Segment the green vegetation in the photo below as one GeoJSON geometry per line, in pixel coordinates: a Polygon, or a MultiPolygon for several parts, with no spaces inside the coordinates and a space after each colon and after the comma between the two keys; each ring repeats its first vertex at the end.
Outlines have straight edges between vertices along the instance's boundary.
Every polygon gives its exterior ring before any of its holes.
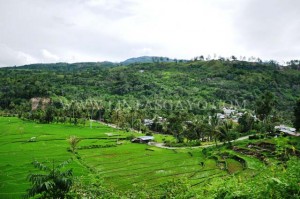
{"type": "MultiPolygon", "coordinates": [[[[260,101],[266,90],[276,98],[275,110],[280,119],[291,123],[293,118],[291,113],[296,102],[299,98],[300,72],[292,65],[284,67],[272,62],[265,63],[257,62],[213,60],[209,61],[167,62],[136,64],[127,66],[107,65],[107,63],[90,63],[68,64],[63,63],[51,64],[40,64],[0,69],[0,84],[4,85],[0,90],[0,108],[6,113],[15,113],[25,117],[44,122],[51,122],[55,118],[61,121],[72,116],[72,123],[79,122],[77,118],[85,118],[102,119],[112,122],[112,112],[111,108],[120,107],[122,113],[127,112],[128,105],[121,103],[124,99],[132,107],[130,103],[136,104],[136,100],[139,100],[141,113],[132,113],[140,115],[137,119],[152,118],[156,115],[163,117],[168,117],[172,111],[171,107],[180,109],[183,105],[184,109],[194,102],[199,105],[188,110],[188,114],[205,115],[222,104],[235,105],[255,110],[255,102],[260,101]],[[37,97],[50,97],[52,101],[52,107],[44,111],[37,111],[31,115],[27,115],[31,108],[29,100],[37,97]],[[84,105],[85,110],[81,110],[84,105]]],[[[269,105],[262,102],[257,110],[259,116],[264,117],[259,112],[267,110],[269,105]]],[[[136,116],[130,126],[136,126],[136,116]]],[[[123,119],[119,121],[119,125],[123,125],[123,119]]]]}
{"type": "Polygon", "coordinates": [[[295,115],[294,125],[296,129],[296,130],[300,130],[300,98],[297,102],[296,106],[294,110],[294,117],[295,115]]]}
{"type": "Polygon", "coordinates": [[[62,163],[58,165],[54,165],[54,160],[50,168],[49,167],[36,161],[33,162],[34,167],[38,169],[44,173],[29,174],[28,179],[31,182],[32,186],[28,191],[28,197],[32,197],[38,195],[42,198],[54,198],[61,199],[65,198],[66,195],[72,186],[72,169],[64,170],[66,171],[61,171],[61,170],[65,165],[69,163],[68,161],[62,163]]]}
{"type": "Polygon", "coordinates": [[[114,123],[117,127],[128,131],[133,129],[148,134],[155,132],[173,135],[176,139],[176,144],[197,140],[201,141],[206,140],[229,140],[242,136],[253,130],[262,133],[273,132],[274,126],[283,123],[291,125],[295,118],[292,113],[296,102],[300,97],[300,74],[299,69],[291,66],[280,66],[273,61],[264,63],[260,61],[254,62],[219,60],[204,61],[200,60],[176,62],[172,60],[159,59],[150,63],[137,63],[126,66],[104,63],[87,63],[67,64],[63,63],[51,64],[40,64],[0,69],[0,82],[3,86],[0,90],[0,115],[16,115],[21,118],[36,121],[42,123],[67,123],[75,125],[88,125],[90,120],[98,120],[110,123],[114,123]],[[227,129],[228,125],[215,119],[217,113],[222,113],[224,107],[231,107],[243,113],[248,113],[245,118],[241,118],[239,126],[233,125],[231,130],[227,129]],[[145,119],[150,119],[154,122],[145,125],[145,119]],[[254,120],[252,116],[257,116],[258,120],[254,120]]]}
{"type": "Polygon", "coordinates": [[[75,136],[71,136],[66,140],[69,142],[70,146],[70,150],[74,153],[76,149],[78,144],[81,140],[75,136]]]}
{"type": "Polygon", "coordinates": [[[38,198],[80,198],[84,196],[88,198],[300,198],[300,172],[299,168],[300,146],[300,138],[283,135],[275,131],[274,125],[282,124],[293,125],[299,130],[299,115],[300,81],[299,62],[295,60],[283,67],[272,61],[264,63],[260,60],[253,62],[238,61],[233,55],[229,61],[224,59],[205,61],[202,56],[191,61],[144,57],[145,63],[136,63],[137,59],[129,59],[124,65],[110,63],[40,64],[0,69],[0,117],[0,198],[20,198],[26,194],[38,198]],[[131,143],[132,139],[142,135],[153,136],[156,142],[148,145],[131,143]],[[68,165],[57,163],[73,159],[68,165]]]}
{"type": "MultiPolygon", "coordinates": [[[[122,196],[130,198],[159,198],[163,196],[167,198],[175,197],[186,198],[192,197],[221,198],[225,197],[232,198],[236,197],[255,198],[296,198],[299,194],[299,159],[293,158],[300,155],[300,138],[282,137],[276,139],[234,142],[231,147],[222,146],[206,148],[184,149],[169,150],[143,144],[133,144],[127,141],[127,136],[140,134],[117,130],[98,123],[93,123],[93,128],[66,124],[41,124],[10,117],[0,117],[1,137],[0,141],[1,155],[0,192],[1,198],[20,198],[30,186],[25,177],[30,173],[38,173],[32,168],[31,161],[37,161],[50,166],[55,160],[55,165],[73,157],[74,160],[68,164],[62,172],[73,168],[74,183],[67,197],[79,197],[84,194],[93,198],[118,198],[122,196]],[[82,140],[77,145],[76,153],[69,152],[69,145],[66,139],[73,135],[82,140]],[[34,142],[29,141],[33,137],[37,137],[34,142]],[[119,145],[115,142],[119,138],[119,145]],[[284,192],[287,188],[290,192],[284,192]],[[262,183],[268,185],[263,187],[262,183]]],[[[161,135],[153,135],[161,140],[161,135]]]]}

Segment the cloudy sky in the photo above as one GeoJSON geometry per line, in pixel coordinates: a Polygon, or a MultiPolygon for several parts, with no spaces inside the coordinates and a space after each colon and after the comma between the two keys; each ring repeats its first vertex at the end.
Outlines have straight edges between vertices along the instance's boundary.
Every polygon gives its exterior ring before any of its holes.
{"type": "Polygon", "coordinates": [[[259,57],[264,60],[271,59],[281,60],[300,59],[300,0],[294,0],[0,0],[0,67],[33,63],[66,62],[97,61],[121,61],[128,58],[146,55],[163,56],[188,59],[201,55],[244,56],[252,56],[259,57]]]}

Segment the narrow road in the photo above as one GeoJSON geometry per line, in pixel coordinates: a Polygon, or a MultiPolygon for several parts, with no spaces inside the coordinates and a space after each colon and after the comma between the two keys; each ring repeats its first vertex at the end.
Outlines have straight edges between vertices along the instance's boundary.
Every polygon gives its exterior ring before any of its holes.
{"type": "MultiPolygon", "coordinates": [[[[205,145],[201,146],[187,147],[169,147],[164,145],[164,143],[149,142],[148,145],[158,147],[158,148],[171,149],[171,150],[174,149],[186,149],[201,148],[205,148],[215,146],[215,144],[205,145]]],[[[249,136],[244,136],[242,137],[241,137],[235,140],[229,141],[231,142],[235,142],[244,140],[249,139],[249,136]]],[[[219,143],[217,144],[223,144],[223,142],[219,143]]]]}
{"type": "MultiPolygon", "coordinates": [[[[205,148],[215,146],[215,144],[205,145],[201,146],[187,147],[169,147],[164,145],[164,143],[150,142],[149,141],[148,145],[153,146],[160,148],[169,149],[186,149],[201,148],[205,148]]],[[[100,123],[116,129],[121,130],[114,124],[107,123],[100,121],[92,120],[90,120],[94,122],[98,122],[100,123]]],[[[235,140],[229,141],[232,142],[240,141],[244,140],[249,139],[249,136],[244,136],[235,140]]],[[[130,129],[130,131],[133,131],[137,133],[142,133],[134,129],[130,129]]],[[[219,143],[217,144],[223,144],[223,142],[219,143]]]]}

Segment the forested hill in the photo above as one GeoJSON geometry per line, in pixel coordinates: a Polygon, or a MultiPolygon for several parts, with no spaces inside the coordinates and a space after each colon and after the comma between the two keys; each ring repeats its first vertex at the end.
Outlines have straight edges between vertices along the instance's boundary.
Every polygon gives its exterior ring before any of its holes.
{"type": "Polygon", "coordinates": [[[286,118],[291,119],[293,107],[300,96],[300,71],[289,66],[283,67],[272,62],[266,63],[257,62],[231,61],[212,60],[210,61],[170,62],[140,63],[133,64],[126,66],[121,66],[109,62],[101,63],[88,63],[68,64],[64,63],[48,64],[41,65],[37,64],[20,67],[4,68],[0,68],[0,109],[8,111],[11,110],[20,109],[33,97],[51,97],[53,100],[62,98],[71,100],[100,99],[104,100],[119,99],[134,99],[145,100],[149,99],[192,100],[207,102],[222,101],[229,102],[235,100],[248,102],[248,109],[264,92],[269,91],[275,95],[277,101],[276,108],[286,118]]]}

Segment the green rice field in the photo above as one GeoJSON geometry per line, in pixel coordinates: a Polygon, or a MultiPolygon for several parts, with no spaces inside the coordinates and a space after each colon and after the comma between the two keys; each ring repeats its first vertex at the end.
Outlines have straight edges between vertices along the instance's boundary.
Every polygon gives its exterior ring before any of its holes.
{"type": "MultiPolygon", "coordinates": [[[[0,198],[21,198],[29,186],[26,178],[29,173],[36,171],[32,165],[32,161],[46,162],[50,163],[53,161],[58,164],[71,158],[74,158],[69,167],[73,168],[74,176],[86,181],[88,181],[88,174],[96,174],[102,177],[105,185],[116,189],[122,191],[130,190],[135,184],[145,184],[149,187],[154,187],[171,179],[187,178],[193,187],[201,186],[209,179],[231,175],[228,172],[218,167],[214,159],[204,158],[201,148],[195,149],[179,149],[174,150],[158,148],[144,144],[131,143],[126,137],[133,134],[137,136],[142,134],[121,131],[114,129],[103,124],[94,123],[92,128],[65,124],[40,124],[29,121],[24,121],[17,118],[7,117],[0,117],[0,198]],[[71,134],[83,139],[78,144],[77,156],[68,151],[69,144],[66,140],[71,134]],[[28,142],[33,137],[37,137],[35,142],[28,142]],[[100,148],[93,148],[88,146],[103,146],[100,148]]],[[[227,159],[227,166],[231,174],[243,169],[238,161],[227,159]]],[[[164,139],[173,139],[169,136],[155,135],[155,139],[160,142],[164,139]]]]}

